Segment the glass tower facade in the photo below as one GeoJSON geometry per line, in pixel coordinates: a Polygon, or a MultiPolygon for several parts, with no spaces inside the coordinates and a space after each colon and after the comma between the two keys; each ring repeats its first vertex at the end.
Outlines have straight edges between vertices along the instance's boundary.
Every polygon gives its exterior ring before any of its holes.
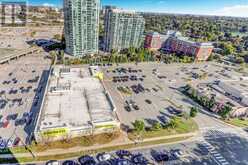
{"type": "Polygon", "coordinates": [[[133,11],[126,11],[119,9],[108,7],[105,12],[105,18],[104,22],[105,28],[105,32],[104,41],[105,51],[109,52],[113,50],[118,50],[118,51],[126,48],[135,47],[140,47],[142,42],[142,37],[144,32],[145,22],[144,18],[140,15],[136,13],[133,11]]]}
{"type": "Polygon", "coordinates": [[[99,25],[99,20],[100,4],[100,0],[64,0],[64,30],[66,46],[66,52],[71,55],[76,56],[84,56],[88,54],[93,54],[98,53],[98,47],[99,25]]]}

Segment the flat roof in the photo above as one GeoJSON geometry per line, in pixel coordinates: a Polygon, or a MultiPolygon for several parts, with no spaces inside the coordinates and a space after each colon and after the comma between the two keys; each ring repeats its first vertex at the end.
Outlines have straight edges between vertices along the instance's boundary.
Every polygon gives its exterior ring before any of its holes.
{"type": "Polygon", "coordinates": [[[100,82],[97,78],[90,76],[88,68],[66,68],[56,67],[53,73],[50,77],[48,88],[45,98],[39,122],[39,130],[44,130],[54,128],[62,127],[66,127],[70,129],[77,128],[85,129],[90,128],[95,124],[102,124],[105,122],[111,122],[116,121],[115,117],[113,114],[113,104],[107,96],[105,90],[100,82]]]}

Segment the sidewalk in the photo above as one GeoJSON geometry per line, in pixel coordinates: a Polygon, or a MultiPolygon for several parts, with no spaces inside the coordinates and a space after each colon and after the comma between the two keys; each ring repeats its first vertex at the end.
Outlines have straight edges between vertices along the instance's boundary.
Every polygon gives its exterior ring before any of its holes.
{"type": "MultiPolygon", "coordinates": [[[[66,149],[51,149],[46,151],[40,152],[34,152],[32,153],[36,156],[35,157],[49,156],[56,155],[60,155],[73,153],[80,152],[93,151],[97,149],[102,149],[110,147],[115,147],[125,145],[129,145],[134,144],[136,143],[132,141],[128,141],[130,142],[119,143],[115,145],[111,144],[107,144],[99,146],[81,147],[80,146],[66,149]]],[[[196,132],[192,133],[182,134],[167,136],[159,137],[147,139],[145,139],[141,142],[147,142],[159,140],[163,140],[175,138],[184,137],[194,137],[200,134],[198,133],[200,132],[196,132]]],[[[0,159],[3,158],[16,158],[31,157],[32,159],[33,155],[30,153],[19,153],[15,154],[2,154],[0,155],[0,159]]],[[[147,147],[145,146],[135,148],[137,149],[147,147]]]]}

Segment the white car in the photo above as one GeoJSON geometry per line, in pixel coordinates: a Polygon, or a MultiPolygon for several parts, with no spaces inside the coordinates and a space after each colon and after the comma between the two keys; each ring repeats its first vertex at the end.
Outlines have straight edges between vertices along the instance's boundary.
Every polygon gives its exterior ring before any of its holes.
{"type": "Polygon", "coordinates": [[[14,146],[13,145],[14,140],[13,139],[9,139],[7,142],[7,143],[6,147],[10,148],[14,146]]]}
{"type": "Polygon", "coordinates": [[[103,154],[100,154],[98,159],[100,160],[98,161],[106,161],[111,159],[111,155],[107,153],[102,153],[103,154]]]}
{"type": "Polygon", "coordinates": [[[59,165],[60,163],[56,160],[51,160],[47,162],[46,165],[59,165]]]}
{"type": "Polygon", "coordinates": [[[183,151],[179,150],[174,150],[176,151],[173,151],[172,155],[177,158],[179,159],[185,156],[185,153],[183,151]]]}

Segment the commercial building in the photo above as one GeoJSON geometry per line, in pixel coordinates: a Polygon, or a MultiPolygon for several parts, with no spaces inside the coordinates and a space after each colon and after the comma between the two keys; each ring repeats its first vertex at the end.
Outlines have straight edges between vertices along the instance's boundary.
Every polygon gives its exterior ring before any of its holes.
{"type": "Polygon", "coordinates": [[[232,98],[238,102],[242,104],[247,107],[248,107],[248,80],[232,80],[230,81],[220,81],[218,85],[223,90],[226,95],[232,98]]]}
{"type": "Polygon", "coordinates": [[[64,30],[66,46],[66,52],[74,56],[83,56],[89,54],[93,54],[98,53],[98,48],[99,26],[99,20],[100,4],[100,0],[64,0],[64,30]]]}
{"type": "Polygon", "coordinates": [[[231,80],[227,81],[221,81],[218,83],[209,83],[191,84],[190,94],[194,90],[195,94],[199,97],[209,98],[208,99],[210,100],[214,96],[215,104],[211,110],[212,111],[216,113],[217,113],[226,105],[231,106],[232,110],[229,115],[229,116],[233,118],[238,117],[248,117],[248,93],[247,89],[248,85],[248,81],[246,80],[231,80]]]}
{"type": "Polygon", "coordinates": [[[145,42],[144,45],[145,43],[144,47],[151,50],[157,50],[161,49],[162,45],[164,41],[162,39],[162,35],[156,32],[151,32],[147,34],[145,38],[145,42]]]}
{"type": "Polygon", "coordinates": [[[116,117],[114,104],[111,97],[101,84],[100,80],[90,75],[88,68],[70,68],[56,67],[51,74],[42,104],[34,133],[37,142],[51,141],[80,136],[85,136],[94,134],[107,133],[119,130],[120,124],[116,117]]]}
{"type": "Polygon", "coordinates": [[[104,49],[105,51],[110,52],[113,50],[118,50],[118,51],[126,48],[135,47],[140,47],[142,42],[142,37],[144,30],[145,25],[145,21],[143,17],[135,12],[136,11],[127,11],[113,7],[107,7],[105,10],[105,15],[104,26],[105,30],[104,39],[104,49]]]}
{"type": "Polygon", "coordinates": [[[211,43],[203,43],[190,41],[188,38],[182,36],[180,32],[169,31],[165,34],[153,33],[148,33],[146,36],[145,43],[144,47],[153,50],[157,50],[162,49],[163,51],[181,53],[185,55],[195,56],[196,60],[203,61],[207,60],[211,54],[214,47],[211,43]]]}

